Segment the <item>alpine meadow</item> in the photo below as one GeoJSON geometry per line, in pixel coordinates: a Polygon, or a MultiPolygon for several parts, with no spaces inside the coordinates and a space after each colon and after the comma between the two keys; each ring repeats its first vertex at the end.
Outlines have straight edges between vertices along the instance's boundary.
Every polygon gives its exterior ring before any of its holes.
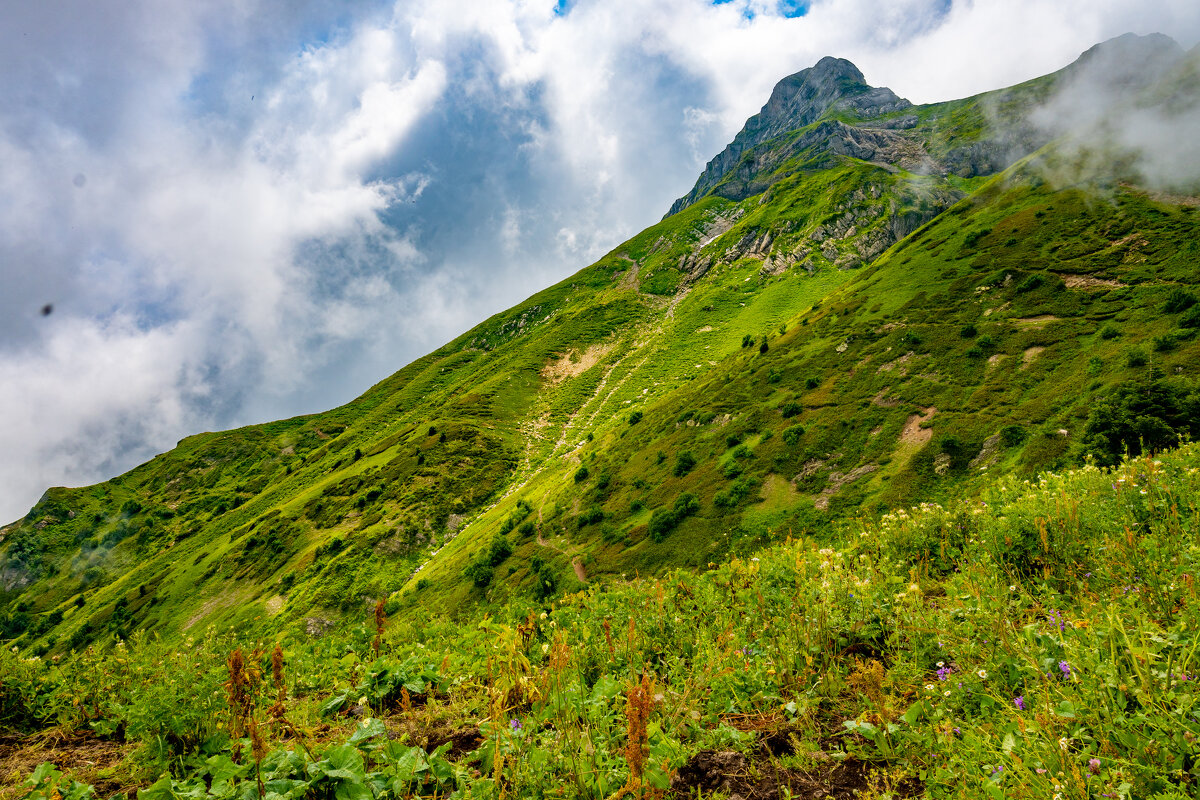
{"type": "Polygon", "coordinates": [[[920,106],[867,83],[854,63],[830,56],[785,79],[664,218],[589,265],[387,377],[352,402],[324,413],[192,437],[127,473],[91,487],[49,489],[25,517],[0,530],[0,799],[397,800],[404,798],[1142,798],[1200,797],[1200,444],[1200,77],[1200,54],[1162,35],[1128,35],[1096,45],[1058,73],[964,99],[920,106]]]}

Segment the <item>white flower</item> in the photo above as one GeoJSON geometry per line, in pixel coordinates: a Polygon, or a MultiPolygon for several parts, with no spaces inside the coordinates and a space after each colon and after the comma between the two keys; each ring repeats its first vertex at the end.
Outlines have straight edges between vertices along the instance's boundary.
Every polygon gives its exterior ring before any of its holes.
{"type": "Polygon", "coordinates": [[[1010,585],[1009,590],[1011,592],[1015,592],[1017,588],[1016,585],[1010,585]]]}
{"type": "Polygon", "coordinates": [[[951,691],[949,690],[947,690],[943,692],[944,696],[948,697],[951,695],[951,691]]]}
{"type": "Polygon", "coordinates": [[[940,668],[944,666],[944,662],[942,661],[938,661],[936,664],[937,667],[940,668]]]}
{"type": "Polygon", "coordinates": [[[1068,750],[1069,742],[1066,737],[1063,737],[1058,740],[1059,748],[1064,751],[1068,750]]]}
{"type": "Polygon", "coordinates": [[[935,687],[934,686],[933,684],[927,684],[925,688],[926,688],[927,691],[933,691],[935,687]]]}
{"type": "Polygon", "coordinates": [[[982,669],[977,672],[978,676],[982,679],[987,679],[988,675],[987,671],[982,669]]]}

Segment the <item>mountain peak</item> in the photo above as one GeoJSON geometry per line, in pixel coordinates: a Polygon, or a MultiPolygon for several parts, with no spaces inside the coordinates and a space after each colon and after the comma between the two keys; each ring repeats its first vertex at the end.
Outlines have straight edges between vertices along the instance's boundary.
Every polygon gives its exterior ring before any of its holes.
{"type": "Polygon", "coordinates": [[[767,102],[758,113],[750,118],[731,143],[709,163],[690,193],[675,202],[667,215],[673,214],[695,202],[716,185],[729,170],[736,165],[742,154],[760,144],[790,131],[801,129],[817,121],[834,109],[842,110],[860,118],[869,118],[911,107],[911,103],[886,88],[870,87],[859,69],[847,59],[825,56],[813,66],[786,77],[776,84],[767,102]]]}
{"type": "Polygon", "coordinates": [[[1181,45],[1169,36],[1159,33],[1144,35],[1127,33],[1093,46],[1080,55],[1078,59],[1064,70],[1069,79],[1101,84],[1111,89],[1138,90],[1148,87],[1160,79],[1186,55],[1181,45]]]}
{"type": "Polygon", "coordinates": [[[770,138],[811,124],[836,105],[863,117],[869,117],[909,107],[911,103],[897,96],[889,89],[869,86],[860,70],[850,61],[826,55],[815,65],[784,78],[776,84],[768,101],[758,114],[748,120],[738,139],[748,136],[757,144],[770,138]]]}

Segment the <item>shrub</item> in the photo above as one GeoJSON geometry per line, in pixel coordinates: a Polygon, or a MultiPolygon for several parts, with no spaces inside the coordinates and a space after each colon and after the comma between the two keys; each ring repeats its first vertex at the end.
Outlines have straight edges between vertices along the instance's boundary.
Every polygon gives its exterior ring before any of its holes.
{"type": "Polygon", "coordinates": [[[486,558],[486,562],[491,566],[496,566],[503,562],[512,552],[512,547],[505,535],[495,535],[492,540],[487,551],[486,558]]]}
{"type": "Polygon", "coordinates": [[[640,422],[643,418],[643,412],[635,410],[629,415],[628,420],[629,425],[635,425],[640,422]]]}
{"type": "Polygon", "coordinates": [[[764,354],[768,352],[769,346],[765,335],[759,348],[760,354],[764,354]]]}
{"type": "Polygon", "coordinates": [[[1174,335],[1167,333],[1154,338],[1153,343],[1153,348],[1155,352],[1169,352],[1175,349],[1177,345],[1177,341],[1174,335]]]}
{"type": "Polygon", "coordinates": [[[586,466],[581,466],[574,474],[574,483],[580,483],[586,480],[589,476],[589,472],[586,466]]]}
{"type": "Polygon", "coordinates": [[[802,413],[803,407],[798,402],[791,401],[781,406],[781,413],[784,418],[791,418],[797,416],[802,413]]]}
{"type": "Polygon", "coordinates": [[[1126,364],[1130,367],[1141,367],[1146,365],[1148,361],[1146,353],[1140,348],[1134,348],[1128,351],[1126,358],[1126,364]]]}
{"type": "Polygon", "coordinates": [[[800,425],[793,425],[784,430],[782,437],[784,442],[789,446],[795,446],[806,431],[804,427],[800,425]]]}
{"type": "Polygon", "coordinates": [[[554,595],[557,589],[557,579],[550,565],[539,556],[534,555],[530,561],[530,568],[534,578],[533,592],[535,597],[542,600],[546,599],[554,595]]]}
{"type": "Polygon", "coordinates": [[[698,498],[694,494],[688,493],[683,493],[677,497],[672,509],[660,508],[653,513],[648,527],[652,539],[656,542],[661,542],[679,523],[699,510],[700,506],[698,498]]]}
{"type": "Polygon", "coordinates": [[[755,343],[755,338],[748,334],[744,335],[741,346],[744,348],[752,347],[755,343]]]}
{"type": "Polygon", "coordinates": [[[1197,299],[1195,295],[1187,291],[1180,288],[1176,288],[1171,291],[1164,305],[1164,311],[1167,313],[1176,313],[1187,310],[1197,303],[1197,299]]]}
{"type": "Polygon", "coordinates": [[[727,448],[735,447],[741,443],[742,439],[742,433],[731,433],[726,436],[725,444],[727,448]]]}
{"type": "Polygon", "coordinates": [[[464,571],[464,575],[467,579],[471,580],[476,587],[481,588],[485,588],[491,583],[494,573],[494,569],[489,565],[481,561],[476,561],[469,564],[464,571]]]}
{"type": "Polygon", "coordinates": [[[991,233],[991,228],[982,228],[971,231],[964,239],[964,247],[969,248],[974,248],[982,238],[991,233]]]}
{"type": "Polygon", "coordinates": [[[1094,405],[1084,431],[1083,451],[1102,465],[1116,465],[1125,453],[1135,457],[1145,450],[1154,451],[1176,446],[1181,437],[1197,438],[1200,434],[1200,395],[1195,386],[1187,383],[1169,383],[1152,375],[1147,379],[1126,382],[1116,388],[1111,394],[1094,405]]]}
{"type": "Polygon", "coordinates": [[[697,462],[691,451],[682,451],[677,456],[673,472],[674,476],[681,477],[687,474],[693,469],[697,462]]]}
{"type": "Polygon", "coordinates": [[[973,324],[966,324],[960,330],[960,337],[966,339],[974,338],[978,334],[977,327],[973,324]]]}
{"type": "Polygon", "coordinates": [[[531,537],[535,532],[535,526],[532,520],[527,520],[521,524],[517,530],[522,537],[531,537]]]}
{"type": "Polygon", "coordinates": [[[1181,317],[1179,321],[1179,325],[1184,328],[1194,329],[1195,328],[1200,328],[1200,307],[1194,307],[1181,317]]]}
{"type": "Polygon", "coordinates": [[[1099,333],[1103,340],[1111,340],[1120,336],[1120,330],[1111,324],[1103,326],[1099,333]]]}
{"type": "Polygon", "coordinates": [[[604,519],[604,513],[602,509],[599,505],[593,505],[581,513],[577,520],[578,527],[582,528],[588,525],[599,523],[604,519]]]}
{"type": "Polygon", "coordinates": [[[1043,285],[1044,279],[1042,275],[1038,274],[1033,274],[1025,278],[1016,288],[1016,293],[1023,293],[1035,290],[1043,285]]]}
{"type": "Polygon", "coordinates": [[[808,377],[805,381],[805,389],[811,390],[819,387],[821,383],[820,379],[815,377],[808,377]]]}

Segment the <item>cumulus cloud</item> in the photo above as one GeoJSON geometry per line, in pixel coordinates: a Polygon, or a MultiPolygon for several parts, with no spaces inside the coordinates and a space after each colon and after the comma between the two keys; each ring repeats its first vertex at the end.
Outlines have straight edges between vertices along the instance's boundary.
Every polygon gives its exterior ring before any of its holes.
{"type": "Polygon", "coordinates": [[[193,432],[319,410],[344,401],[484,317],[569,274],[660,216],[784,76],[833,53],[854,60],[871,80],[919,103],[969,94],[1056,70],[1094,42],[1126,31],[1164,30],[1190,47],[1200,35],[1193,3],[1167,0],[1148,8],[1128,0],[968,0],[899,0],[884,7],[867,0],[814,0],[803,17],[785,18],[775,0],[583,0],[563,6],[547,0],[404,2],[344,7],[323,2],[80,2],[26,5],[0,32],[0,271],[0,519],[19,517],[48,485],[89,483],[122,471],[193,432]]]}

